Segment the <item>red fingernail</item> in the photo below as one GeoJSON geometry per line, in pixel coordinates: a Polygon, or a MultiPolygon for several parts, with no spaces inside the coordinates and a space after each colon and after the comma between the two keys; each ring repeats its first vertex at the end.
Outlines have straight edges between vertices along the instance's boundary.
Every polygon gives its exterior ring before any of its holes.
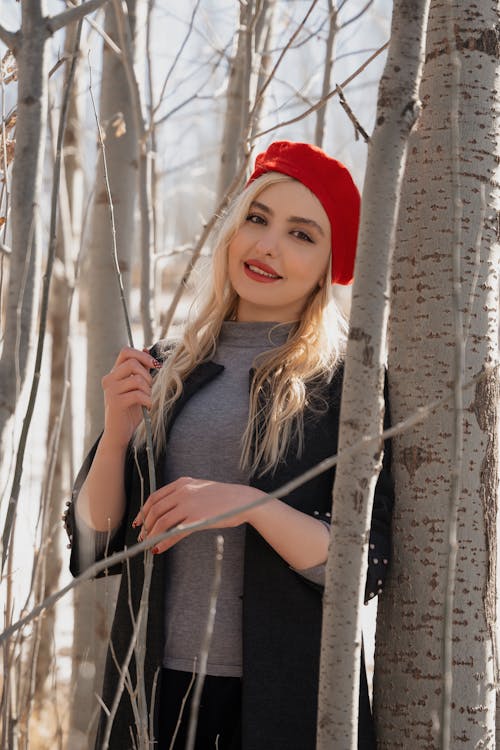
{"type": "Polygon", "coordinates": [[[151,551],[153,555],[155,555],[159,553],[159,549],[156,545],[155,547],[153,547],[151,551]]]}
{"type": "Polygon", "coordinates": [[[153,367],[156,369],[161,369],[162,367],[162,363],[155,359],[154,361],[153,359],[153,367]]]}

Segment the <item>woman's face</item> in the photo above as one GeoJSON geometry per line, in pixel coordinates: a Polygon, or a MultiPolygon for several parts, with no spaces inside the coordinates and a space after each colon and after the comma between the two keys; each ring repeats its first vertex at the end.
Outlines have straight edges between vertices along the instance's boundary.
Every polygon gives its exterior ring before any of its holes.
{"type": "Polygon", "coordinates": [[[288,181],[274,184],[264,189],[254,200],[243,223],[230,243],[228,250],[228,271],[230,280],[239,297],[237,314],[240,321],[262,321],[285,322],[298,320],[311,292],[325,281],[331,250],[331,234],[329,220],[319,200],[299,181],[288,181]]]}

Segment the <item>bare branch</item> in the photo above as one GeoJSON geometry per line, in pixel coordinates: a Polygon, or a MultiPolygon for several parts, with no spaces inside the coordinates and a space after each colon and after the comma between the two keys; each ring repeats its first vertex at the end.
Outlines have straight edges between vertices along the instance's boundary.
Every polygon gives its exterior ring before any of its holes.
{"type": "MultiPolygon", "coordinates": [[[[1,569],[3,570],[9,547],[19,496],[27,438],[30,428],[39,385],[47,322],[50,287],[56,248],[57,215],[59,192],[63,139],[66,127],[70,93],[73,84],[77,58],[75,53],[71,66],[63,98],[57,142],[57,150],[53,173],[53,177],[48,254],[46,269],[43,279],[43,289],[40,313],[39,330],[35,363],[35,369],[19,443],[18,453],[16,459],[15,471],[4,528],[2,535],[2,552],[1,569]]],[[[80,24],[75,49],[79,46],[81,29],[80,24]]]]}
{"type": "Polygon", "coordinates": [[[370,7],[373,4],[374,0],[368,0],[364,7],[354,16],[349,19],[345,22],[341,24],[340,29],[345,29],[349,25],[357,20],[364,15],[364,14],[370,7]]]}
{"type": "MultiPolygon", "coordinates": [[[[279,122],[274,126],[256,134],[255,138],[260,137],[281,128],[297,122],[308,116],[323,106],[327,101],[338,93],[337,87],[326,96],[322,98],[314,105],[297,116],[284,122],[279,122]]],[[[352,74],[340,84],[340,88],[343,89],[365,70],[367,66],[383,52],[388,48],[389,40],[379,48],[352,74]]]]}
{"type": "Polygon", "coordinates": [[[195,745],[197,724],[202,691],[207,668],[208,656],[213,633],[217,604],[221,581],[224,540],[222,535],[216,536],[216,544],[215,567],[209,603],[209,612],[200,653],[199,667],[194,691],[191,706],[187,740],[186,745],[186,750],[194,750],[195,745]]]}
{"type": "Polygon", "coordinates": [[[366,143],[370,142],[370,137],[364,129],[359,122],[350,106],[348,104],[344,94],[340,86],[338,84],[335,90],[338,94],[339,98],[339,102],[354,126],[356,139],[358,139],[358,133],[361,135],[366,143]]]}
{"type": "Polygon", "coordinates": [[[251,122],[258,108],[266,90],[274,78],[276,72],[286,54],[291,47],[296,38],[304,27],[309,17],[317,3],[317,0],[313,0],[306,14],[294,33],[292,35],[280,54],[274,66],[260,89],[256,95],[254,105],[249,116],[249,121],[251,122]]]}
{"type": "MultiPolygon", "coordinates": [[[[368,445],[378,446],[383,441],[404,433],[427,418],[435,410],[449,403],[455,397],[451,389],[447,395],[415,410],[412,414],[381,433],[366,435],[355,441],[352,445],[338,453],[325,459],[299,476],[279,488],[273,493],[273,497],[267,496],[260,497],[253,502],[208,519],[190,524],[180,525],[154,537],[149,537],[144,541],[95,563],[60,590],[52,594],[28,613],[0,633],[0,646],[21,628],[33,621],[46,609],[53,605],[78,585],[95,577],[101,573],[155,546],[161,542],[182,532],[192,532],[208,528],[235,515],[253,509],[275,498],[283,498],[302,485],[339,463],[341,458],[354,455],[368,445]]],[[[500,370],[500,362],[493,365],[485,364],[481,372],[462,386],[465,390],[491,377],[495,371],[500,370]]]]}
{"type": "Polygon", "coordinates": [[[88,0],[84,4],[71,8],[60,13],[55,16],[47,18],[46,21],[48,30],[51,34],[62,28],[83,18],[90,13],[96,10],[105,4],[109,0],[88,0]]]}
{"type": "Polygon", "coordinates": [[[9,31],[3,27],[0,23],[0,40],[5,44],[8,49],[13,49],[16,47],[19,37],[19,32],[13,32],[9,31]]]}
{"type": "Polygon", "coordinates": [[[165,77],[158,100],[157,104],[152,111],[152,116],[155,116],[163,100],[168,83],[173,73],[189,39],[193,30],[195,18],[198,11],[201,0],[197,0],[193,9],[187,31],[184,38],[168,71],[165,77]]]}

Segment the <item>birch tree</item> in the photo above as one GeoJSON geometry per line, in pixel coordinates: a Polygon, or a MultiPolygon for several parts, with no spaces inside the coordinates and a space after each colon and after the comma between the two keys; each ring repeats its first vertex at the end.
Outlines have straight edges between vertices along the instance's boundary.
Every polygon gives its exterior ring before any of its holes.
{"type": "Polygon", "coordinates": [[[235,49],[230,65],[226,97],[226,107],[220,161],[217,192],[217,204],[222,199],[234,176],[238,171],[238,166],[242,159],[242,139],[247,122],[250,109],[250,87],[252,71],[253,51],[253,28],[252,19],[254,11],[254,0],[240,4],[238,32],[235,38],[235,49]]]}
{"type": "MultiPolygon", "coordinates": [[[[4,442],[14,414],[18,396],[28,374],[33,344],[35,320],[39,295],[41,264],[41,227],[39,210],[47,112],[48,53],[47,42],[54,32],[99,7],[106,0],[90,0],[82,5],[51,17],[46,15],[44,0],[24,0],[21,4],[21,28],[14,33],[0,26],[0,38],[16,55],[18,74],[18,94],[16,132],[16,153],[13,166],[10,225],[12,238],[3,345],[0,360],[0,381],[2,385],[0,400],[0,439],[4,442]]],[[[3,543],[10,537],[8,533],[3,543]]]]}
{"type": "MultiPolygon", "coordinates": [[[[77,64],[74,83],[70,91],[67,125],[65,129],[57,245],[56,250],[57,264],[54,276],[49,311],[49,324],[52,344],[51,351],[50,403],[48,431],[49,439],[47,449],[50,457],[55,431],[61,430],[51,489],[47,496],[48,506],[45,527],[41,535],[44,541],[42,562],[44,573],[40,577],[42,589],[38,598],[44,599],[57,588],[63,562],[60,551],[62,529],[59,521],[62,513],[64,496],[68,496],[72,474],[72,411],[68,383],[67,362],[71,323],[69,310],[74,276],[73,266],[78,254],[83,219],[83,171],[81,141],[82,131],[81,64],[77,64]],[[62,405],[66,406],[61,414],[62,405]]],[[[36,700],[39,705],[47,698],[45,687],[47,678],[51,673],[53,654],[53,635],[55,624],[55,612],[50,608],[42,621],[36,668],[36,700]]],[[[74,53],[77,24],[70,24],[67,29],[65,39],[65,54],[70,61],[74,53]]]]}
{"type": "Polygon", "coordinates": [[[416,429],[394,439],[394,469],[396,489],[392,575],[380,603],[376,654],[375,701],[380,748],[469,748],[495,747],[495,698],[496,578],[500,391],[498,368],[499,284],[498,208],[498,160],[499,2],[492,0],[473,5],[432,0],[422,87],[423,112],[411,141],[400,214],[392,279],[389,361],[393,421],[436,399],[449,398],[452,383],[458,392],[416,429]],[[446,603],[449,553],[456,557],[455,571],[451,570],[452,609],[446,603]],[[457,397],[465,383],[476,377],[474,385],[463,391],[463,405],[457,397]]]}
{"type": "MultiPolygon", "coordinates": [[[[387,323],[389,274],[400,185],[403,177],[408,135],[418,113],[418,92],[424,47],[428,0],[399,0],[394,3],[391,42],[385,70],[380,84],[376,128],[371,142],[368,160],[356,264],[340,420],[339,453],[367,435],[376,435],[381,432],[383,416],[383,395],[386,327],[387,323]]],[[[359,664],[361,644],[361,615],[372,504],[381,446],[372,442],[365,443],[359,451],[339,457],[334,488],[330,551],[327,563],[323,610],[318,719],[318,750],[356,750],[359,691],[359,664]]]]}
{"type": "MultiPolygon", "coordinates": [[[[106,137],[106,162],[115,216],[116,240],[120,267],[128,300],[130,294],[132,268],[137,237],[135,217],[138,169],[138,134],[124,59],[127,52],[123,49],[115,5],[111,2],[106,9],[104,32],[111,42],[104,44],[98,119],[106,137]]],[[[104,423],[101,377],[110,370],[120,348],[128,343],[123,320],[112,252],[112,235],[103,161],[99,153],[95,179],[93,208],[85,278],[86,296],[87,361],[86,404],[86,446],[96,439],[104,423]]],[[[95,697],[100,691],[107,643],[118,583],[116,576],[106,580],[90,581],[75,591],[74,606],[75,613],[73,647],[72,682],[75,687],[68,747],[76,750],[92,744],[99,708],[95,697]]],[[[138,34],[142,34],[143,0],[127,0],[127,16],[134,55],[144,54],[141,46],[136,44],[138,34]]]]}
{"type": "MultiPolygon", "coordinates": [[[[105,184],[103,161],[99,153],[95,175],[92,217],[84,278],[86,291],[87,363],[86,409],[87,413],[86,438],[87,445],[95,439],[102,428],[104,416],[100,378],[111,368],[120,348],[126,344],[126,333],[122,318],[116,311],[121,310],[111,248],[112,240],[108,201],[105,184]]],[[[123,59],[124,53],[120,48],[118,26],[114,6],[112,2],[107,6],[104,30],[116,47],[104,43],[99,108],[99,119],[106,138],[107,165],[116,220],[116,237],[120,266],[127,295],[130,293],[134,243],[136,239],[134,214],[136,205],[137,167],[137,132],[123,59]]],[[[129,0],[128,7],[132,25],[132,36],[135,37],[136,0],[129,0]]]]}

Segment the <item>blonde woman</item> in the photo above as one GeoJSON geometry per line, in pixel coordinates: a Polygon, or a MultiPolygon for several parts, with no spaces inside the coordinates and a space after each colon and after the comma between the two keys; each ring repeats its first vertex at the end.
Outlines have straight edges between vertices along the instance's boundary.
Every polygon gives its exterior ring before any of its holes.
{"type": "MultiPolygon", "coordinates": [[[[346,326],[332,295],[331,282],[347,284],[352,280],[359,215],[359,194],[346,167],[312,145],[281,140],[258,156],[252,177],[223,220],[213,254],[211,289],[207,300],[176,345],[160,343],[148,351],[122,349],[111,372],[104,377],[105,429],[77,478],[67,522],[72,544],[71,569],[75,574],[95,558],[108,554],[172,528],[232,511],[234,515],[204,531],[177,534],[153,548],[154,566],[150,592],[145,677],[158,749],[185,748],[189,708],[180,709],[197,664],[208,614],[208,600],[214,565],[215,536],[222,531],[224,542],[221,585],[198,722],[196,750],[315,750],[322,577],[328,550],[333,469],[307,482],[282,500],[272,499],[274,490],[336,452],[346,326]],[[153,426],[158,490],[148,497],[142,406],[150,410],[153,426]],[[251,501],[269,497],[266,503],[245,511],[251,501]]],[[[143,557],[139,554],[124,566],[107,663],[102,700],[111,706],[129,644],[143,583],[143,557]]],[[[381,590],[390,551],[389,532],[392,492],[387,451],[377,486],[370,542],[367,600],[381,590]]],[[[124,689],[108,746],[114,750],[133,748],[136,728],[129,692],[124,689]]],[[[359,748],[375,748],[364,668],[360,688],[359,748]]],[[[97,743],[99,748],[107,719],[104,711],[97,743]]],[[[135,681],[134,659],[129,669],[135,681]]]]}

